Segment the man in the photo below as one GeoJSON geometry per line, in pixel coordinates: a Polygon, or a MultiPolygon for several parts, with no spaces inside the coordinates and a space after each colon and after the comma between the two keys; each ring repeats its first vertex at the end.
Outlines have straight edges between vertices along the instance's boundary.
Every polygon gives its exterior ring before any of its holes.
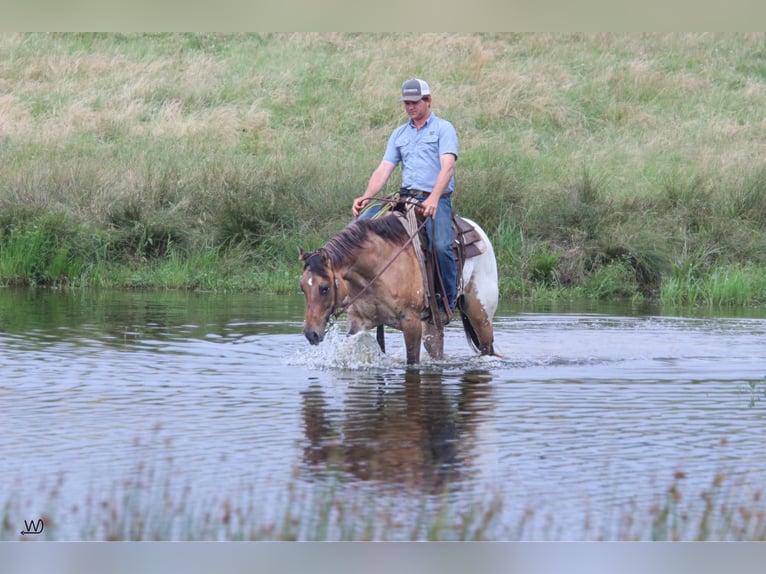
{"type": "MultiPolygon", "coordinates": [[[[352,207],[354,217],[358,218],[365,205],[381,191],[398,165],[402,164],[402,177],[401,196],[414,198],[421,202],[421,211],[427,219],[426,230],[428,241],[435,245],[438,262],[450,309],[454,311],[456,300],[456,265],[453,257],[452,242],[452,206],[451,195],[454,190],[454,169],[458,154],[458,138],[454,127],[450,122],[436,116],[430,110],[432,100],[429,85],[421,79],[413,78],[403,82],[400,100],[411,120],[394,130],[389,139],[383,159],[371,176],[364,194],[354,200],[352,207]]],[[[361,217],[371,217],[381,208],[376,205],[364,212],[361,217]]]]}

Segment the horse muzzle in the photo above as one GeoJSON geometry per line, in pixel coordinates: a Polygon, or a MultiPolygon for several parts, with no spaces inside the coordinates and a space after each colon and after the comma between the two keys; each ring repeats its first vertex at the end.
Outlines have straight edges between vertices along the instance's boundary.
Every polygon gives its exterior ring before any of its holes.
{"type": "Polygon", "coordinates": [[[304,334],[306,338],[311,345],[318,345],[323,340],[325,335],[324,330],[320,331],[315,330],[305,326],[304,330],[304,334]]]}

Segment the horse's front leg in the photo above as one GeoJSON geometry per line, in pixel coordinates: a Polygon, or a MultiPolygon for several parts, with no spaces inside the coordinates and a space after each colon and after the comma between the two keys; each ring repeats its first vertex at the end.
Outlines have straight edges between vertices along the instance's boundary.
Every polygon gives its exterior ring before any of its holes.
{"type": "Polygon", "coordinates": [[[373,326],[369,324],[353,310],[349,310],[348,317],[348,322],[347,335],[350,336],[363,331],[368,330],[373,326]]]}
{"type": "Polygon", "coordinates": [[[376,338],[382,353],[385,353],[385,339],[384,326],[382,325],[378,325],[376,333],[376,338]]]}
{"type": "MultiPolygon", "coordinates": [[[[349,312],[348,319],[348,326],[347,335],[353,335],[359,332],[368,330],[373,326],[352,311],[349,312]]],[[[376,334],[376,339],[381,350],[381,352],[385,353],[385,344],[384,325],[377,325],[376,334]]]]}
{"type": "Polygon", "coordinates": [[[422,339],[422,329],[420,317],[417,315],[401,322],[401,327],[404,337],[407,359],[407,365],[417,364],[420,360],[420,351],[422,339]]]}

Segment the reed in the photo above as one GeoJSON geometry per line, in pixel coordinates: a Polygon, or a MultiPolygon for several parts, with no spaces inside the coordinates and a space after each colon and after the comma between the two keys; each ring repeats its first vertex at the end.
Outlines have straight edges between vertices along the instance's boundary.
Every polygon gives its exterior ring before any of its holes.
{"type": "MultiPolygon", "coordinates": [[[[450,498],[448,487],[443,493],[413,493],[405,514],[397,497],[410,496],[402,490],[390,495],[383,493],[371,498],[346,487],[341,476],[328,477],[306,484],[295,477],[265,506],[257,486],[243,488],[238,494],[224,493],[206,500],[193,496],[191,486],[180,478],[170,457],[152,464],[139,463],[137,471],[102,493],[90,493],[84,501],[61,500],[61,491],[66,481],[61,474],[50,484],[42,484],[44,540],[121,541],[207,540],[214,541],[258,540],[263,541],[489,541],[573,540],[584,541],[766,541],[766,510],[762,489],[749,484],[744,476],[720,471],[700,493],[685,486],[687,474],[676,470],[669,485],[640,500],[629,498],[604,517],[584,507],[581,530],[563,530],[553,504],[543,503],[539,508],[526,507],[513,516],[504,510],[504,497],[494,493],[460,508],[450,498]]],[[[21,540],[19,517],[30,515],[18,496],[9,492],[3,503],[0,524],[0,540],[21,540]]]]}

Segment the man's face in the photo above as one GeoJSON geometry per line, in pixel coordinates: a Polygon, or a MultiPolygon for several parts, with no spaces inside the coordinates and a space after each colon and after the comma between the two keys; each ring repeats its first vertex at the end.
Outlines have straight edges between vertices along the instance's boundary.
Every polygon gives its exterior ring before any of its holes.
{"type": "Polygon", "coordinates": [[[418,122],[427,116],[430,106],[430,98],[428,97],[414,102],[405,101],[403,103],[405,110],[413,121],[418,122]]]}

